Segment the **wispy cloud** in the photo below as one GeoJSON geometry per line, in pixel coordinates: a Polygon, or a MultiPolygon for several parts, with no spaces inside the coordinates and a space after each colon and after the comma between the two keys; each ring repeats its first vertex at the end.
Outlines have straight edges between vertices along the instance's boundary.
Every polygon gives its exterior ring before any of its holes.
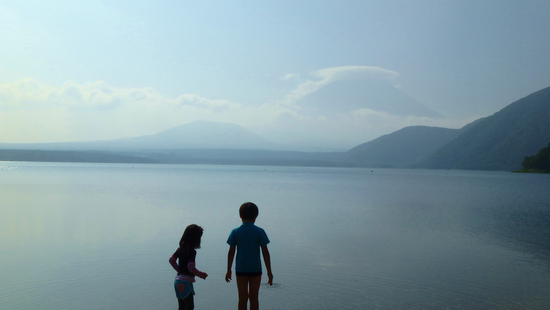
{"type": "Polygon", "coordinates": [[[282,77],[281,76],[281,80],[286,81],[301,82],[301,78],[300,74],[294,73],[291,73],[287,74],[282,77]]]}

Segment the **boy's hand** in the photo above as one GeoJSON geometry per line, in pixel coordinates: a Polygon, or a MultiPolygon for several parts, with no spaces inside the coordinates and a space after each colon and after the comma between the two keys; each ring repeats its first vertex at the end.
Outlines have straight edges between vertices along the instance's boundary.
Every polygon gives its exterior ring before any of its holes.
{"type": "Polygon", "coordinates": [[[207,279],[205,278],[209,275],[205,273],[204,272],[204,277],[201,278],[203,279],[207,279]]]}
{"type": "Polygon", "coordinates": [[[273,274],[270,272],[268,272],[268,284],[271,285],[273,284],[273,274]]]}
{"type": "Polygon", "coordinates": [[[225,278],[226,282],[230,282],[232,278],[230,277],[232,277],[232,273],[231,271],[227,271],[225,278]]]}

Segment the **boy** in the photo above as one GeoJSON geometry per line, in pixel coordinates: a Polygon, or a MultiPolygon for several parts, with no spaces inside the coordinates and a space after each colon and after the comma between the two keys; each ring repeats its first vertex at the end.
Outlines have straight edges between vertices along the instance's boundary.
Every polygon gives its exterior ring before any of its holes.
{"type": "Polygon", "coordinates": [[[241,205],[239,213],[243,223],[241,226],[232,230],[227,241],[229,245],[227,271],[225,278],[226,282],[230,282],[232,276],[231,270],[236,250],[237,251],[235,268],[237,280],[238,296],[239,297],[238,306],[238,310],[246,310],[248,301],[250,301],[250,310],[255,310],[259,309],[258,293],[261,279],[262,271],[260,257],[260,248],[262,253],[268,276],[268,284],[272,286],[273,276],[271,271],[270,256],[267,245],[270,242],[264,230],[254,225],[256,219],[259,213],[258,208],[254,203],[248,202],[241,205]]]}

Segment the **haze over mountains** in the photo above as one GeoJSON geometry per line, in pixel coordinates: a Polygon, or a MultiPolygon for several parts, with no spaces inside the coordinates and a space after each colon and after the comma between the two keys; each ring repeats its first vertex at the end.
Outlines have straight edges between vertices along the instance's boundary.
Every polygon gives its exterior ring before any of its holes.
{"type": "MultiPolygon", "coordinates": [[[[513,103],[491,116],[478,120],[459,129],[419,126],[411,126],[354,147],[346,152],[302,152],[274,151],[278,146],[265,141],[251,132],[234,124],[205,122],[197,122],[183,125],[154,135],[105,141],[65,143],[35,144],[0,144],[1,149],[42,150],[96,150],[109,151],[111,155],[130,156],[129,161],[136,161],[166,163],[197,163],[275,165],[328,166],[409,168],[500,170],[518,170],[524,157],[534,155],[550,142],[550,86],[523,98],[513,103]]],[[[334,111],[359,107],[361,103],[350,101],[348,105],[331,107],[334,111]]],[[[0,150],[0,160],[13,160],[13,151],[7,159],[6,151],[0,150]]],[[[96,161],[117,162],[125,159],[111,157],[96,161]]],[[[89,156],[85,156],[86,159],[61,161],[90,161],[89,156]]],[[[27,155],[18,160],[33,160],[23,158],[34,158],[27,155]]]]}
{"type": "Polygon", "coordinates": [[[278,147],[277,145],[270,143],[250,131],[235,124],[227,123],[220,123],[204,121],[196,121],[169,129],[155,134],[136,137],[132,137],[110,140],[55,143],[9,144],[7,143],[0,143],[1,148],[56,150],[87,150],[130,151],[153,150],[198,149],[274,149],[278,147]]]}

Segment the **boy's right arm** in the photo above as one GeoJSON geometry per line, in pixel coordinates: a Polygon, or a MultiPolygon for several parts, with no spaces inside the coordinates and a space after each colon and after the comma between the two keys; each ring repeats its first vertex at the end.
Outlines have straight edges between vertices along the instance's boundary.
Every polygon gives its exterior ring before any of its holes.
{"type": "Polygon", "coordinates": [[[227,260],[227,270],[225,278],[226,282],[230,282],[231,278],[232,278],[232,274],[231,270],[234,258],[235,252],[235,246],[230,246],[229,248],[227,260]]]}

